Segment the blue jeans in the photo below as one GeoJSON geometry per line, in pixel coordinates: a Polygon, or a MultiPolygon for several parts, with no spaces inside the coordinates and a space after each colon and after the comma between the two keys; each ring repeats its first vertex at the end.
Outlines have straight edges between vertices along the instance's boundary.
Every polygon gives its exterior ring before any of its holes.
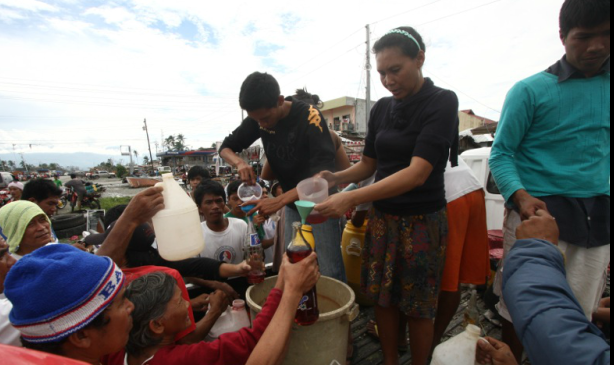
{"type": "MultiPolygon", "coordinates": [[[[341,247],[342,233],[339,219],[330,219],[323,224],[313,225],[313,230],[320,269],[322,275],[336,279],[347,284],[346,272],[345,271],[341,247]]],[[[301,221],[300,215],[293,209],[286,207],[285,228],[285,247],[288,247],[293,238],[292,235],[293,231],[292,227],[293,223],[301,221]]]]}

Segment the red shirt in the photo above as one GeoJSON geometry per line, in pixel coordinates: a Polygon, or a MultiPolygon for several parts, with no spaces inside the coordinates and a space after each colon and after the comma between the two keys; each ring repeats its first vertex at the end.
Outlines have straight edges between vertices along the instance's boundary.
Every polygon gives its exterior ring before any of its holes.
{"type": "MultiPolygon", "coordinates": [[[[122,270],[126,277],[126,285],[128,285],[135,280],[150,273],[161,272],[169,275],[176,279],[178,285],[182,292],[182,296],[189,304],[190,300],[189,295],[184,280],[178,271],[167,267],[147,266],[142,267],[123,269],[122,270]]],[[[196,326],[191,304],[188,310],[191,322],[191,326],[177,335],[174,341],[179,341],[196,329],[196,326]]]]}
{"type": "MultiPolygon", "coordinates": [[[[212,343],[202,342],[191,345],[172,345],[159,350],[152,359],[147,361],[142,365],[164,365],[175,364],[188,365],[192,364],[223,365],[240,365],[245,364],[271,321],[281,301],[283,292],[274,288],[269,295],[261,313],[254,320],[252,329],[244,328],[238,332],[225,334],[212,343]]],[[[124,365],[125,351],[103,358],[101,363],[105,365],[124,365]]]]}

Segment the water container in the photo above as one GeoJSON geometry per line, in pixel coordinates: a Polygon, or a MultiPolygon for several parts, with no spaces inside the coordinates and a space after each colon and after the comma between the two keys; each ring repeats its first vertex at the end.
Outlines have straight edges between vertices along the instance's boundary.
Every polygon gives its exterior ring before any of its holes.
{"type": "Polygon", "coordinates": [[[348,284],[356,294],[356,302],[361,305],[366,306],[373,306],[373,302],[369,300],[366,296],[361,293],[361,279],[362,257],[364,247],[365,237],[367,226],[365,225],[360,228],[355,227],[351,222],[348,222],[343,234],[342,245],[342,251],[348,284]]]}
{"type": "Polygon", "coordinates": [[[195,203],[185,192],[175,180],[171,174],[166,174],[163,178],[163,182],[156,185],[164,188],[163,194],[165,207],[166,208],[153,217],[153,224],[156,236],[159,253],[165,259],[169,261],[178,261],[187,259],[195,256],[201,253],[205,249],[205,244],[198,209],[195,203]]]}
{"type": "Polygon", "coordinates": [[[229,306],[225,312],[219,318],[205,339],[208,343],[214,341],[224,334],[236,332],[246,327],[250,327],[251,323],[248,315],[246,309],[245,301],[239,300],[233,301],[233,306],[229,306]]]}
{"type": "MultiPolygon", "coordinates": [[[[329,184],[324,178],[311,178],[305,180],[298,184],[297,189],[300,201],[307,201],[319,204],[327,200],[329,196],[329,184]]],[[[314,210],[307,219],[307,222],[311,224],[318,224],[326,222],[327,219],[314,210]]]]}
{"type": "Polygon", "coordinates": [[[481,335],[481,331],[479,327],[473,325],[469,325],[465,332],[457,336],[438,346],[435,350],[431,364],[432,365],[479,365],[476,361],[476,347],[481,335]]]}

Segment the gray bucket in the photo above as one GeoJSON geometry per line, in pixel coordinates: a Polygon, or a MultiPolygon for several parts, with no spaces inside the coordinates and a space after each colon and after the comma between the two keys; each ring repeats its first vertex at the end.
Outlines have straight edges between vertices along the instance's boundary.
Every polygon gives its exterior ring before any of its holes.
{"type": "MultiPolygon", "coordinates": [[[[355,302],[355,294],[349,286],[339,281],[326,277],[322,277],[317,285],[320,316],[318,323],[308,327],[301,327],[295,324],[293,326],[288,354],[282,365],[340,365],[346,363],[348,336],[351,322],[356,319],[359,313],[359,307],[355,302]]],[[[260,313],[268,295],[275,285],[277,277],[270,277],[262,284],[248,288],[247,299],[253,319],[260,313]]]]}

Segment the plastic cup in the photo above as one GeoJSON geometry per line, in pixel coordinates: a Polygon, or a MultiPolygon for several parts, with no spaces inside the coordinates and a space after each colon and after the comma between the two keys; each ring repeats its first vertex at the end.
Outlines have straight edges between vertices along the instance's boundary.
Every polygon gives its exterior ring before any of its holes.
{"type": "MultiPolygon", "coordinates": [[[[301,201],[306,201],[318,204],[322,203],[328,199],[329,195],[329,186],[328,181],[322,178],[311,178],[305,180],[298,184],[297,189],[298,194],[301,201]]],[[[315,210],[307,217],[307,223],[312,224],[320,224],[326,222],[328,219],[315,210]]]]}

